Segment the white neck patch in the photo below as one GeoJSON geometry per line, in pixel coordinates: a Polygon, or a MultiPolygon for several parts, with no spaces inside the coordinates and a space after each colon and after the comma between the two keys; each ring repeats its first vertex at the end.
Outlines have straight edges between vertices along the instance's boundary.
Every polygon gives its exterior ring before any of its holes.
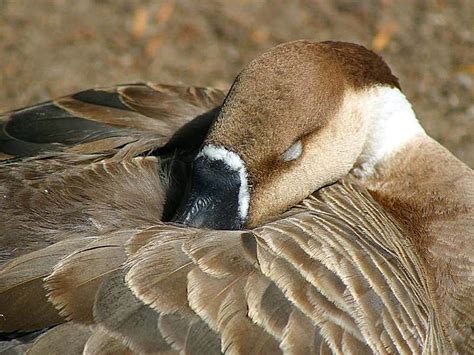
{"type": "Polygon", "coordinates": [[[238,172],[240,180],[240,184],[238,200],[238,208],[239,214],[242,220],[245,221],[247,217],[249,208],[250,198],[248,183],[248,176],[244,161],[237,154],[222,147],[221,147],[210,144],[205,146],[204,146],[196,157],[196,159],[204,156],[211,160],[219,160],[223,162],[232,170],[238,172]]]}
{"type": "Polygon", "coordinates": [[[402,148],[417,135],[424,134],[424,130],[419,123],[413,110],[410,103],[399,89],[385,86],[377,86],[368,90],[362,94],[358,94],[359,108],[359,112],[368,123],[368,128],[367,137],[358,162],[359,167],[355,173],[367,176],[372,174],[374,166],[402,148]]]}

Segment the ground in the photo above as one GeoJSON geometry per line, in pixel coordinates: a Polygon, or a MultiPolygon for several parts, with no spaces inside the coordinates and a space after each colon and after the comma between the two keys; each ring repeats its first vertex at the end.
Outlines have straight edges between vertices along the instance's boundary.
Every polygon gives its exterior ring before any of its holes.
{"type": "Polygon", "coordinates": [[[336,0],[332,1],[316,0],[223,0],[201,1],[194,0],[156,1],[83,0],[79,1],[53,0],[0,0],[0,112],[31,104],[91,87],[139,81],[190,84],[226,88],[244,64],[265,50],[279,43],[295,39],[352,41],[365,45],[383,56],[400,79],[403,88],[427,132],[473,168],[474,160],[474,0],[376,0],[362,1],[336,0]]]}

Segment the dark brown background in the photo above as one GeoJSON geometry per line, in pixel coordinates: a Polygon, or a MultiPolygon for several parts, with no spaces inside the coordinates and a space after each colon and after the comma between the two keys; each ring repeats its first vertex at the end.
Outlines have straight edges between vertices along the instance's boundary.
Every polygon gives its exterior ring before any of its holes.
{"type": "Polygon", "coordinates": [[[301,0],[243,0],[237,1],[223,0],[201,1],[196,0],[130,1],[104,0],[0,0],[0,112],[91,87],[138,81],[191,84],[226,88],[245,63],[269,47],[290,40],[304,38],[317,41],[330,39],[359,42],[381,53],[399,77],[404,91],[412,102],[425,129],[470,166],[474,165],[474,0],[380,0],[360,1],[338,0],[331,1],[301,0]]]}

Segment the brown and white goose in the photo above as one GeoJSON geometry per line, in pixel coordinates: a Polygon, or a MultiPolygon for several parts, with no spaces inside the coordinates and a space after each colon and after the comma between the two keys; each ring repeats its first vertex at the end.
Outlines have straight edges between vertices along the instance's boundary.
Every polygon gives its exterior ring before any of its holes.
{"type": "Polygon", "coordinates": [[[473,171],[424,133],[390,69],[377,55],[360,46],[348,43],[296,41],[277,46],[254,60],[238,75],[221,106],[223,95],[216,90],[155,85],[133,85],[91,90],[4,115],[0,144],[3,162],[0,166],[0,258],[0,327],[5,351],[41,353],[294,353],[469,353],[474,351],[474,316],[473,171]]]}

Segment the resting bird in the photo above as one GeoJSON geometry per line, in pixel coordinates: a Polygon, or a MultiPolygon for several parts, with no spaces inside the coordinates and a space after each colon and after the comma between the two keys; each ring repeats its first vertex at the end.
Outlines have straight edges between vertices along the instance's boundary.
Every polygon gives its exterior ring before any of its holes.
{"type": "Polygon", "coordinates": [[[0,116],[0,328],[3,350],[11,353],[48,354],[74,353],[97,354],[167,353],[205,354],[416,353],[470,353],[474,352],[474,318],[473,171],[425,133],[392,72],[379,56],[361,46],[348,43],[295,41],[272,48],[248,64],[235,80],[226,96],[216,89],[145,84],[137,84],[89,90],[0,116]]]}

